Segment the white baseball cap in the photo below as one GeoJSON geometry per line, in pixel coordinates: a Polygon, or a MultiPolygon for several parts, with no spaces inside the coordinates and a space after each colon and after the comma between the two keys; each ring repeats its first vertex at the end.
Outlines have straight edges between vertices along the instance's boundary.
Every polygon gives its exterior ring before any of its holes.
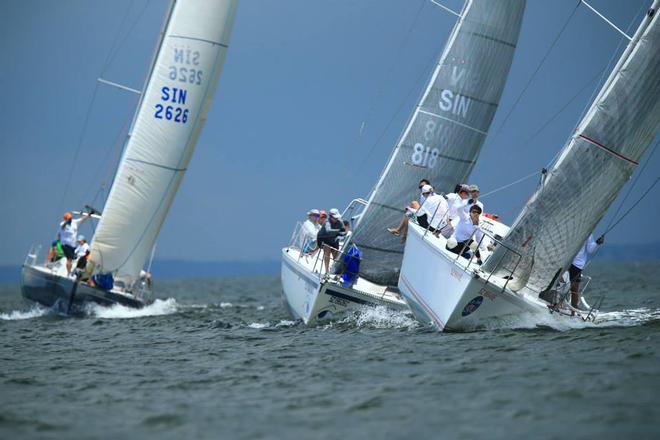
{"type": "Polygon", "coordinates": [[[425,185],[421,188],[421,192],[422,194],[427,193],[433,192],[433,187],[430,185],[425,185]]]}

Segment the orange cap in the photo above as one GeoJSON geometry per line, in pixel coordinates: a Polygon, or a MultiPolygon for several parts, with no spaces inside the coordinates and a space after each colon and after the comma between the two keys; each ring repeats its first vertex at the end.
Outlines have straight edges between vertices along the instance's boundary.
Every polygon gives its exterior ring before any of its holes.
{"type": "Polygon", "coordinates": [[[64,219],[67,220],[71,219],[73,217],[71,213],[69,212],[65,212],[63,216],[64,219]]]}

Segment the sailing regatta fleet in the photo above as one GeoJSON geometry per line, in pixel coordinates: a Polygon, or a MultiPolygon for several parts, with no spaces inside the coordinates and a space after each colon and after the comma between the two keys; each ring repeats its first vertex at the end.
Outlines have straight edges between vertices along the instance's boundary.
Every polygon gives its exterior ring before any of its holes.
{"type": "MultiPolygon", "coordinates": [[[[630,176],[660,127],[660,34],[656,14],[660,0],[655,0],[591,105],[511,227],[484,211],[478,185],[467,183],[493,121],[514,56],[525,7],[525,0],[467,0],[421,95],[369,197],[353,199],[343,211],[311,209],[305,221],[297,224],[289,244],[282,249],[281,277],[284,303],[292,316],[308,325],[371,305],[410,311],[420,320],[442,330],[468,330],[519,317],[594,320],[598,310],[580,297],[580,277],[587,251],[604,243],[590,236],[630,176]]],[[[203,7],[193,7],[190,0],[174,1],[116,176],[91,244],[88,266],[72,277],[70,255],[44,267],[31,258],[23,267],[23,296],[69,313],[74,305],[87,301],[140,307],[147,303],[137,287],[145,278],[144,266],[185,171],[206,116],[228,45],[236,5],[234,1],[205,0],[203,7]],[[100,275],[110,276],[114,282],[105,286],[82,283],[100,275]]]]}

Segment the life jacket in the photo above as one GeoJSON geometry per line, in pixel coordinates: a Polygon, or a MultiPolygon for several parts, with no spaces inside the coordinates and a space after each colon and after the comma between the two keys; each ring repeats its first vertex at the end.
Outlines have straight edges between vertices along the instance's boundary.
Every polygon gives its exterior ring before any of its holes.
{"type": "Polygon", "coordinates": [[[65,255],[62,246],[61,242],[58,240],[57,240],[55,248],[56,248],[55,253],[55,259],[57,260],[63,258],[65,255]]]}

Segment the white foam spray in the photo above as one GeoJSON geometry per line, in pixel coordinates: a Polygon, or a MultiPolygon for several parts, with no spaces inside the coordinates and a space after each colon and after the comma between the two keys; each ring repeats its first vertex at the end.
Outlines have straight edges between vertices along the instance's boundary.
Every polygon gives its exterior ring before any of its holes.
{"type": "Polygon", "coordinates": [[[49,309],[39,306],[33,306],[30,310],[26,311],[15,310],[8,313],[4,313],[0,314],[0,319],[9,321],[16,320],[22,320],[35,318],[43,316],[49,313],[49,309]]]}
{"type": "Polygon", "coordinates": [[[139,309],[132,308],[117,304],[109,307],[99,306],[101,305],[91,304],[87,307],[86,312],[90,315],[100,318],[111,319],[123,319],[167,315],[177,312],[177,304],[174,298],[169,298],[165,300],[157,299],[151,304],[139,309]]]}

